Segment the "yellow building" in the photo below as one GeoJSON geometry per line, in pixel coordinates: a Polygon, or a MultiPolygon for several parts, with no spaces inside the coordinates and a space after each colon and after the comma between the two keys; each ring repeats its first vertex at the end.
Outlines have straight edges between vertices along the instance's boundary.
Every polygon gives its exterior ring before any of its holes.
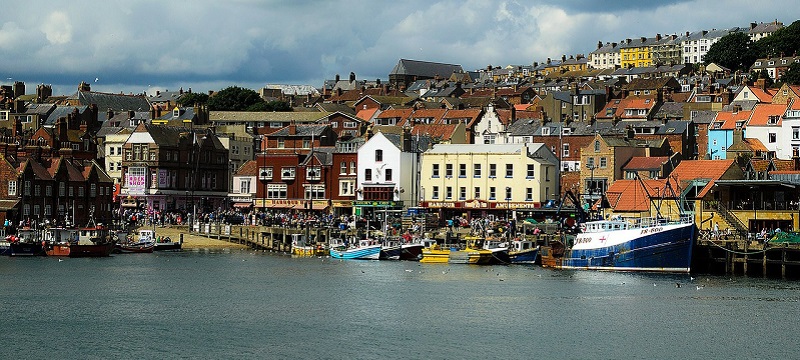
{"type": "Polygon", "coordinates": [[[653,66],[651,47],[655,45],[658,41],[654,38],[642,37],[638,39],[626,39],[620,46],[620,63],[623,68],[636,67],[642,67],[653,66]]]}
{"type": "Polygon", "coordinates": [[[540,143],[527,144],[465,144],[461,145],[439,144],[422,154],[420,169],[420,192],[421,204],[432,212],[438,212],[441,219],[449,219],[455,216],[461,216],[469,218],[493,215],[499,218],[526,216],[535,209],[539,208],[548,200],[557,198],[558,160],[547,147],[540,143]]]}

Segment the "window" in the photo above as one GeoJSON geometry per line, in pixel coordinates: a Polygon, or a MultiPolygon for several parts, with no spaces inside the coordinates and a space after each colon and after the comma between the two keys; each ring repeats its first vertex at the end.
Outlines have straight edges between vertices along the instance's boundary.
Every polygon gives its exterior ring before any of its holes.
{"type": "Polygon", "coordinates": [[[513,176],[513,164],[506,164],[505,177],[508,178],[512,178],[513,176]]]}
{"type": "Polygon", "coordinates": [[[474,190],[474,197],[475,199],[479,199],[481,195],[481,188],[479,187],[475,187],[474,190]]]}
{"type": "Polygon", "coordinates": [[[496,187],[490,187],[489,190],[489,200],[495,200],[496,198],[496,187]]]}
{"type": "Polygon", "coordinates": [[[74,188],[75,187],[71,186],[69,187],[68,188],[68,197],[73,197],[74,195],[74,188]]]}
{"type": "Polygon", "coordinates": [[[464,164],[459,164],[459,177],[462,178],[466,178],[466,170],[467,172],[466,166],[468,165],[464,164]]]}
{"type": "Polygon", "coordinates": [[[17,181],[16,181],[13,180],[8,182],[8,195],[11,196],[16,196],[17,194],[17,181]]]}
{"type": "Polygon", "coordinates": [[[339,183],[339,195],[342,196],[352,196],[356,193],[354,193],[355,184],[354,180],[340,180],[339,183]]]}
{"type": "Polygon", "coordinates": [[[302,142],[302,147],[307,149],[310,148],[311,148],[311,140],[309,139],[303,139],[302,142]]]}
{"type": "Polygon", "coordinates": [[[526,194],[525,201],[532,201],[533,188],[526,188],[526,194]]]}
{"type": "Polygon", "coordinates": [[[97,184],[90,184],[90,187],[89,196],[93,198],[97,196],[97,184]]]}
{"type": "Polygon", "coordinates": [[[273,178],[273,167],[269,166],[271,167],[261,167],[259,170],[259,180],[272,180],[273,178]]]}
{"type": "Polygon", "coordinates": [[[600,152],[600,142],[599,140],[595,140],[594,145],[594,152],[600,152]]]}
{"type": "Polygon", "coordinates": [[[375,162],[382,162],[383,160],[383,150],[379,149],[377,150],[375,150],[375,162]]]}
{"type": "Polygon", "coordinates": [[[602,156],[599,160],[599,167],[602,168],[606,168],[607,166],[607,158],[603,157],[602,156]]]}
{"type": "Polygon", "coordinates": [[[792,140],[800,140],[800,127],[792,127],[792,140]]]}
{"type": "Polygon", "coordinates": [[[459,192],[459,200],[465,200],[466,198],[466,191],[467,193],[466,187],[460,187],[459,192]]]}
{"type": "Polygon", "coordinates": [[[348,172],[352,175],[355,175],[356,173],[356,163],[355,161],[351,161],[350,164],[350,172],[348,172]]]}
{"type": "Polygon", "coordinates": [[[432,194],[431,198],[434,199],[439,199],[439,187],[437,186],[433,186],[432,189],[432,194]]]}
{"type": "Polygon", "coordinates": [[[497,174],[496,164],[489,164],[489,177],[491,178],[495,178],[497,174]]]}
{"type": "Polygon", "coordinates": [[[527,164],[527,172],[526,177],[530,179],[534,178],[534,164],[527,164]]]}
{"type": "MultiPolygon", "coordinates": [[[[321,184],[316,184],[312,185],[304,185],[304,199],[308,200],[319,199],[325,199],[325,186],[321,184]]],[[[306,204],[306,206],[310,206],[312,204],[306,204]]]]}
{"type": "Polygon", "coordinates": [[[780,118],[780,116],[778,115],[770,115],[768,118],[768,123],[769,125],[773,125],[777,124],[780,118]]]}
{"type": "Polygon", "coordinates": [[[588,157],[587,160],[587,167],[589,168],[593,168],[595,165],[594,158],[592,157],[588,157]]]}
{"type": "Polygon", "coordinates": [[[111,146],[113,147],[109,147],[109,155],[115,155],[115,147],[111,146]]]}
{"type": "MultiPolygon", "coordinates": [[[[52,196],[53,192],[53,188],[51,185],[47,185],[45,188],[45,193],[47,197],[52,196]]],[[[82,189],[83,191],[83,187],[80,187],[79,195],[77,196],[82,197],[84,196],[82,189]]]]}
{"type": "Polygon", "coordinates": [[[59,197],[64,197],[66,193],[65,183],[61,182],[59,182],[59,197]]]}
{"type": "Polygon", "coordinates": [[[247,194],[250,193],[250,187],[251,183],[250,179],[241,179],[240,182],[240,189],[239,193],[243,194],[247,194]]]}
{"type": "Polygon", "coordinates": [[[777,134],[775,133],[769,133],[769,140],[768,138],[769,143],[775,143],[776,141],[777,134]]]}
{"type": "Polygon", "coordinates": [[[481,164],[474,164],[473,167],[473,177],[475,178],[479,178],[482,176],[481,171],[482,171],[481,166],[481,164]]]}
{"type": "Polygon", "coordinates": [[[297,170],[293,167],[282,167],[281,170],[281,179],[284,180],[291,180],[295,179],[296,171],[297,170]]]}
{"type": "Polygon", "coordinates": [[[278,138],[277,141],[277,148],[285,148],[285,139],[281,138],[278,138]]]}
{"type": "Polygon", "coordinates": [[[340,174],[342,175],[347,174],[347,162],[343,161],[340,164],[340,174]]]}
{"type": "Polygon", "coordinates": [[[445,175],[447,178],[451,178],[453,175],[453,164],[446,164],[445,166],[446,170],[445,171],[445,175]]]}
{"type": "Polygon", "coordinates": [[[393,181],[393,169],[389,168],[387,169],[385,169],[385,177],[384,181],[390,182],[388,181],[393,181]]]}
{"type": "Polygon", "coordinates": [[[357,127],[357,123],[355,122],[344,122],[343,125],[344,128],[355,128],[357,127]]]}
{"type": "Polygon", "coordinates": [[[287,199],[287,184],[267,184],[267,199],[287,199]]]}
{"type": "Polygon", "coordinates": [[[437,178],[440,176],[439,172],[440,168],[439,164],[432,164],[432,176],[433,178],[437,178]]]}
{"type": "Polygon", "coordinates": [[[308,180],[320,180],[321,176],[321,167],[319,166],[311,166],[306,168],[306,176],[308,180]]]}
{"type": "Polygon", "coordinates": [[[512,196],[512,188],[510,187],[506,187],[505,190],[505,199],[507,200],[511,200],[512,196]]]}
{"type": "Polygon", "coordinates": [[[45,216],[49,216],[52,215],[52,206],[48,204],[46,204],[44,210],[44,214],[45,216]]]}
{"type": "Polygon", "coordinates": [[[452,188],[451,186],[447,186],[445,192],[445,199],[452,199],[452,188]]]}
{"type": "Polygon", "coordinates": [[[365,169],[364,175],[365,177],[365,181],[372,181],[372,169],[365,169]]]}
{"type": "Polygon", "coordinates": [[[550,128],[548,127],[542,127],[541,130],[541,134],[542,136],[546,136],[550,135],[550,128]]]}

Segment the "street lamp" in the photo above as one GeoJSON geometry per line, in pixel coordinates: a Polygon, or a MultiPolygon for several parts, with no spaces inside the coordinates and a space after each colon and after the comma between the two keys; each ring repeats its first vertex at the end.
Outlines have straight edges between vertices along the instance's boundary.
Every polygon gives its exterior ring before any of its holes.
{"type": "Polygon", "coordinates": [[[587,188],[588,186],[589,194],[589,199],[588,203],[589,205],[589,209],[587,210],[591,211],[592,204],[594,200],[593,197],[593,190],[595,186],[594,182],[593,173],[595,167],[593,163],[590,163],[585,166],[590,170],[590,178],[587,188]]]}
{"type": "Polygon", "coordinates": [[[507,214],[506,219],[510,222],[511,214],[510,216],[511,211],[510,207],[511,193],[511,187],[506,187],[505,190],[506,190],[507,210],[507,214]]]}

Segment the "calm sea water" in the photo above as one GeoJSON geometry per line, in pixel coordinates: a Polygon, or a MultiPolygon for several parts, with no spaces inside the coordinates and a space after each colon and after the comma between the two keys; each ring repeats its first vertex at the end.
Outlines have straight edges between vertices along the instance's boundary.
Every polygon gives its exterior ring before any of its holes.
{"type": "Polygon", "coordinates": [[[113,358],[160,359],[272,358],[279,359],[435,359],[536,358],[583,359],[800,358],[796,343],[800,305],[799,283],[764,279],[671,275],[657,275],[550,270],[526,266],[476,266],[377,261],[339,261],[240,251],[215,253],[186,251],[178,253],[121,255],[100,259],[0,258],[1,326],[3,333],[0,358],[108,359],[113,358]]]}

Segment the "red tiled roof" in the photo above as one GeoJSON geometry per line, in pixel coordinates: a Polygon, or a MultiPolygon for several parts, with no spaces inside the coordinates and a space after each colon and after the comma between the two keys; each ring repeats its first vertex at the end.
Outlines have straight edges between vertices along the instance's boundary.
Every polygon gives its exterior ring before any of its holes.
{"type": "Polygon", "coordinates": [[[736,123],[740,121],[744,121],[746,125],[748,119],[749,119],[752,112],[750,111],[739,111],[735,112],[729,111],[721,111],[717,113],[714,123],[723,122],[723,123],[720,129],[731,130],[736,128],[736,123]]]}
{"type": "Polygon", "coordinates": [[[622,168],[626,170],[649,169],[660,169],[661,166],[668,161],[669,161],[669,157],[664,156],[662,157],[634,157],[622,168]]]}
{"type": "Polygon", "coordinates": [[[435,139],[444,140],[450,140],[458,124],[416,124],[411,130],[411,135],[428,135],[435,139]]]}
{"type": "Polygon", "coordinates": [[[786,160],[774,159],[772,160],[776,170],[771,173],[774,173],[777,171],[795,171],[795,167],[794,160],[786,160]]]}
{"type": "Polygon", "coordinates": [[[763,89],[753,86],[749,87],[752,94],[761,102],[767,103],[772,101],[772,99],[777,92],[777,89],[763,89]]]}
{"type": "Polygon", "coordinates": [[[755,105],[747,125],[750,126],[780,126],[782,118],[787,109],[787,105],[783,104],[760,104],[755,105]],[[773,124],[768,124],[769,120],[771,116],[779,116],[777,123],[773,124]]]}
{"type": "Polygon", "coordinates": [[[629,118],[641,118],[644,116],[638,114],[638,112],[630,116],[626,115],[626,109],[647,109],[648,113],[652,110],[656,103],[653,99],[645,98],[627,97],[627,98],[609,101],[603,109],[596,114],[596,118],[603,119],[611,119],[617,117],[622,119],[629,118]],[[613,114],[608,112],[613,109],[613,114]]]}
{"type": "Polygon", "coordinates": [[[726,159],[724,160],[684,160],[672,171],[670,178],[676,179],[682,183],[688,181],[699,179],[719,180],[729,168],[734,165],[734,159],[726,159]]]}
{"type": "Polygon", "coordinates": [[[356,118],[357,117],[365,121],[367,121],[371,120],[373,116],[380,109],[376,108],[373,108],[369,109],[363,109],[359,110],[356,114],[356,118]]]}
{"type": "Polygon", "coordinates": [[[257,162],[254,160],[250,160],[246,162],[236,171],[235,175],[242,176],[256,176],[257,174],[257,168],[258,170],[257,162]]]}
{"type": "Polygon", "coordinates": [[[754,171],[761,172],[765,171],[767,170],[770,163],[770,161],[768,160],[751,160],[750,162],[752,167],[754,171]]]}
{"type": "Polygon", "coordinates": [[[529,108],[533,106],[532,104],[515,104],[514,107],[517,111],[525,111],[529,108]]]}
{"type": "Polygon", "coordinates": [[[656,196],[656,194],[665,194],[666,180],[641,180],[643,181],[622,179],[613,182],[606,191],[606,196],[613,211],[627,211],[625,212],[635,211],[642,212],[650,210],[650,196],[656,196]],[[642,184],[648,188],[646,190],[642,184]]]}

